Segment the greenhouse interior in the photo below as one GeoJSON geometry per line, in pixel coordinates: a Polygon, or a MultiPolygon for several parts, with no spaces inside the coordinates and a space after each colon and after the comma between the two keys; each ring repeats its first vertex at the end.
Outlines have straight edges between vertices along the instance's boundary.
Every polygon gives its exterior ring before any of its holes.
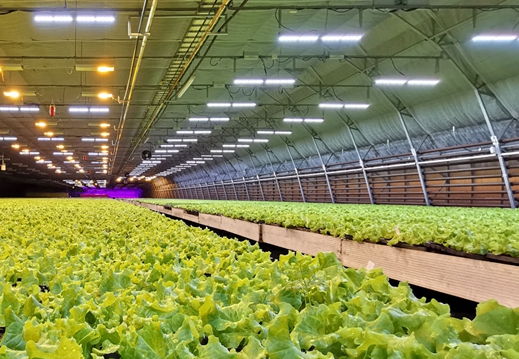
{"type": "Polygon", "coordinates": [[[519,0],[1,0],[0,11],[0,359],[506,359],[519,358],[519,0]]]}

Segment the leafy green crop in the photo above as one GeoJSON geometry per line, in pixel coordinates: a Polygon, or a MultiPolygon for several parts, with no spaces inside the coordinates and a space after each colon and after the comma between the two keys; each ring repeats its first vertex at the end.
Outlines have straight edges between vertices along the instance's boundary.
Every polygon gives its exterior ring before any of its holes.
{"type": "Polygon", "coordinates": [[[151,199],[142,201],[193,210],[209,214],[221,215],[253,222],[279,225],[288,228],[307,228],[311,231],[343,238],[351,237],[358,241],[369,240],[376,242],[382,239],[390,239],[389,244],[393,245],[401,242],[416,245],[432,242],[469,253],[482,254],[492,253],[497,255],[504,254],[519,257],[519,212],[515,210],[496,208],[455,208],[412,206],[354,205],[283,202],[204,201],[191,200],[151,199]]]}
{"type": "Polygon", "coordinates": [[[6,329],[0,341],[0,359],[58,359],[101,358],[116,352],[124,359],[181,359],[188,358],[223,359],[368,358],[385,359],[418,358],[450,359],[497,358],[517,359],[519,355],[519,309],[506,308],[493,301],[480,304],[474,321],[451,318],[447,305],[415,298],[406,283],[393,288],[380,270],[366,271],[345,269],[332,253],[320,253],[315,258],[293,253],[272,262],[268,254],[247,243],[220,237],[210,231],[193,228],[142,208],[111,200],[1,200],[0,205],[0,326],[6,329]]]}

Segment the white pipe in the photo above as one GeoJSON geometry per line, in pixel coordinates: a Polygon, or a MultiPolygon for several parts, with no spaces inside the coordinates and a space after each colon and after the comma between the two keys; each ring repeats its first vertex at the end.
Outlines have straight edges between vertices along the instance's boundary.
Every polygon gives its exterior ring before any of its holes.
{"type": "Polygon", "coordinates": [[[150,35],[150,31],[153,20],[158,2],[158,0],[153,0],[150,9],[146,25],[144,31],[140,32],[144,35],[143,36],[135,68],[131,82],[130,87],[127,98],[124,99],[124,104],[125,106],[123,115],[122,120],[118,129],[117,138],[115,142],[116,146],[114,152],[112,165],[109,172],[111,173],[115,164],[115,162],[120,142],[127,116],[131,102],[135,85],[140,68],[147,43],[147,41],[150,35]]]}

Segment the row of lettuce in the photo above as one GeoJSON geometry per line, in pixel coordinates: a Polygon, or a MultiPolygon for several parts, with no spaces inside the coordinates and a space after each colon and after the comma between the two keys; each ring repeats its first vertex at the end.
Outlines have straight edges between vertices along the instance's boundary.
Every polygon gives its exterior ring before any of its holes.
{"type": "Polygon", "coordinates": [[[255,245],[218,236],[210,231],[191,227],[145,209],[120,202],[104,200],[4,200],[0,202],[2,221],[0,228],[0,326],[6,330],[0,341],[0,358],[69,359],[119,357],[124,359],[195,358],[225,359],[400,358],[466,359],[481,358],[519,359],[519,309],[510,309],[492,301],[480,304],[474,321],[450,317],[449,307],[434,300],[417,299],[405,282],[392,287],[380,269],[370,271],[345,269],[333,254],[322,253],[314,257],[290,254],[273,261],[255,245]]]}
{"type": "Polygon", "coordinates": [[[393,245],[401,242],[413,245],[423,245],[430,242],[469,253],[484,255],[488,253],[519,257],[519,212],[515,210],[496,208],[467,208],[408,206],[362,205],[280,202],[220,201],[153,199],[143,199],[142,202],[164,205],[210,214],[227,216],[236,219],[282,226],[288,228],[304,228],[316,232],[343,238],[351,238],[357,241],[369,240],[375,242],[389,240],[388,244],[393,245]]]}

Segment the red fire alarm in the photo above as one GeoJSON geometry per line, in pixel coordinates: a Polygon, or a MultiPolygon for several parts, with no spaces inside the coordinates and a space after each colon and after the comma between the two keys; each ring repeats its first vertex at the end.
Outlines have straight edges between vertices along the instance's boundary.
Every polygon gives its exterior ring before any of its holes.
{"type": "Polygon", "coordinates": [[[54,117],[56,113],[56,106],[53,104],[51,104],[49,108],[49,113],[50,117],[54,117]]]}

